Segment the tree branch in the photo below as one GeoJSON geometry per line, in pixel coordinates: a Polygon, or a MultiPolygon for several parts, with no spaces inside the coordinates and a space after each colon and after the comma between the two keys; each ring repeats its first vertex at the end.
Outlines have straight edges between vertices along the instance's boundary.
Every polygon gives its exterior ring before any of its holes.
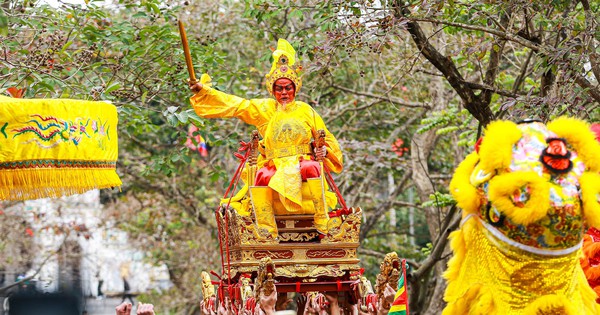
{"type": "Polygon", "coordinates": [[[427,22],[445,25],[451,26],[458,27],[470,30],[480,31],[494,35],[495,35],[505,40],[515,42],[525,47],[527,47],[537,52],[543,48],[541,46],[533,42],[519,37],[506,32],[501,31],[485,27],[454,22],[439,20],[430,18],[403,17],[415,23],[420,21],[421,22],[427,22]]]}
{"type": "MultiPolygon", "coordinates": [[[[486,84],[482,84],[474,82],[470,82],[466,81],[465,84],[469,87],[476,90],[480,90],[492,92],[503,96],[510,97],[517,97],[518,95],[517,93],[499,89],[493,87],[486,84]]],[[[490,96],[491,98],[491,94],[490,92],[490,96]]]]}
{"type": "MultiPolygon", "coordinates": [[[[398,19],[408,19],[409,21],[406,26],[413,40],[421,52],[444,76],[463,101],[466,109],[482,124],[486,125],[493,119],[493,114],[487,104],[481,102],[466,82],[456,67],[454,63],[450,58],[443,55],[431,44],[418,23],[416,21],[420,19],[406,18],[411,13],[407,8],[402,5],[401,1],[397,0],[396,5],[394,9],[395,15],[398,19]]],[[[427,19],[428,22],[433,22],[433,19],[427,19]]]]}
{"type": "Polygon", "coordinates": [[[517,78],[515,80],[512,91],[513,93],[517,93],[520,87],[523,82],[525,77],[528,70],[528,66],[531,60],[534,53],[534,51],[530,50],[526,60],[524,64],[521,69],[521,71],[517,78]]]}
{"type": "MultiPolygon", "coordinates": [[[[501,59],[506,42],[506,40],[501,38],[495,38],[492,44],[492,48],[490,54],[488,66],[483,80],[484,84],[489,86],[493,86],[497,75],[499,67],[499,63],[501,59]]],[[[485,104],[490,104],[492,96],[495,92],[489,89],[483,89],[480,95],[481,101],[485,104]]],[[[501,16],[500,22],[500,26],[504,31],[508,26],[512,13],[510,10],[508,13],[501,16]]]]}
{"type": "Polygon", "coordinates": [[[579,86],[583,88],[588,90],[588,92],[596,102],[600,103],[600,91],[589,82],[586,78],[579,74],[574,73],[575,81],[579,86]]]}
{"type": "Polygon", "coordinates": [[[5,291],[6,292],[13,287],[30,280],[32,279],[39,274],[41,270],[48,260],[58,252],[62,247],[65,243],[66,240],[69,235],[69,233],[67,233],[63,239],[63,240],[57,251],[54,251],[47,255],[45,258],[40,264],[36,270],[33,274],[13,283],[3,287],[0,287],[0,295],[4,295],[5,291]]]}
{"type": "Polygon", "coordinates": [[[589,37],[589,43],[587,47],[588,52],[592,70],[597,81],[600,81],[600,55],[596,52],[596,48],[594,44],[594,37],[593,34],[597,33],[593,24],[597,22],[591,10],[588,0],[580,0],[584,9],[586,26],[586,32],[589,37]]]}
{"type": "MultiPolygon", "coordinates": [[[[361,247],[359,247],[357,251],[360,254],[374,257],[382,259],[386,257],[386,253],[377,251],[376,250],[368,249],[361,247]]],[[[403,258],[407,260],[406,261],[412,268],[417,269],[422,265],[411,259],[403,258]]]]}
{"type": "Polygon", "coordinates": [[[449,234],[457,228],[460,222],[461,218],[457,209],[456,204],[450,208],[447,214],[443,223],[441,232],[438,237],[437,241],[432,250],[430,255],[423,261],[420,268],[414,272],[414,276],[419,279],[429,272],[434,266],[441,258],[447,243],[449,234]]]}
{"type": "Polygon", "coordinates": [[[352,94],[369,97],[389,102],[398,105],[406,107],[417,108],[421,108],[430,109],[430,107],[422,103],[418,103],[408,102],[395,98],[393,98],[388,95],[379,95],[367,92],[358,91],[334,84],[332,87],[352,94]]]}
{"type": "Polygon", "coordinates": [[[393,198],[395,198],[399,192],[404,191],[406,184],[412,175],[412,171],[408,170],[403,176],[399,183],[394,190],[390,195],[388,200],[380,205],[374,213],[368,217],[369,219],[364,222],[361,228],[360,235],[360,239],[365,239],[368,233],[378,221],[381,216],[389,210],[389,208],[394,201],[393,198]]]}

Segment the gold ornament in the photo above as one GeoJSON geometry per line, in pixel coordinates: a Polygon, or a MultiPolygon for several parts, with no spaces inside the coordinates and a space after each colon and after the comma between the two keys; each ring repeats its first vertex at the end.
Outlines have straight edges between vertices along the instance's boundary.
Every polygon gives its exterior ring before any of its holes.
{"type": "Polygon", "coordinates": [[[296,96],[302,85],[301,74],[301,66],[296,65],[296,53],[294,49],[288,41],[284,39],[279,39],[278,42],[277,48],[273,53],[273,63],[270,72],[266,76],[266,81],[265,83],[270,94],[273,95],[273,85],[277,79],[286,78],[292,81],[295,85],[295,90],[296,96]]]}

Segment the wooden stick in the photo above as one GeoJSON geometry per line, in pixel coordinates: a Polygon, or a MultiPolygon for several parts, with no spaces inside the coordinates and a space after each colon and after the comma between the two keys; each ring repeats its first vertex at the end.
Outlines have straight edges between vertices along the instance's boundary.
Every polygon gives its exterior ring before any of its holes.
{"type": "Polygon", "coordinates": [[[191,84],[194,84],[198,82],[195,75],[194,68],[192,62],[190,51],[186,34],[184,27],[184,26],[181,20],[178,20],[179,31],[183,47],[187,68],[189,75],[191,84]]]}

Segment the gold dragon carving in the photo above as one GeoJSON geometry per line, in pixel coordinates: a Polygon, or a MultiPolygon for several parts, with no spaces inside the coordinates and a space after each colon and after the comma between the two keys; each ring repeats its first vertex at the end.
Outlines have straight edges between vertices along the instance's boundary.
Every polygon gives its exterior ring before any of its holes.
{"type": "Polygon", "coordinates": [[[240,217],[235,210],[230,208],[229,210],[228,208],[227,214],[229,218],[229,222],[228,229],[230,246],[240,245],[240,235],[239,231],[240,221],[240,217]]]}
{"type": "Polygon", "coordinates": [[[309,232],[305,233],[282,233],[279,235],[280,241],[288,241],[303,242],[311,240],[315,238],[318,234],[317,232],[309,232]]]}
{"type": "Polygon", "coordinates": [[[260,298],[261,291],[264,296],[269,296],[275,289],[274,281],[275,273],[275,266],[273,262],[269,256],[262,258],[258,267],[258,272],[257,277],[255,281],[254,291],[254,295],[257,300],[261,299],[260,298]]]}
{"type": "Polygon", "coordinates": [[[380,265],[380,272],[377,276],[375,289],[378,299],[382,300],[385,308],[389,308],[389,304],[384,297],[384,292],[386,284],[389,284],[392,288],[397,289],[398,283],[400,276],[400,262],[398,256],[396,252],[387,253],[380,265]]]}
{"type": "Polygon", "coordinates": [[[235,230],[231,232],[236,235],[239,240],[238,244],[245,245],[270,244],[278,244],[277,240],[272,237],[270,233],[266,229],[260,228],[254,223],[251,217],[245,216],[240,216],[237,212],[233,211],[233,215],[232,215],[235,227],[235,230]]]}
{"type": "Polygon", "coordinates": [[[341,243],[339,242],[358,243],[359,241],[359,236],[361,221],[361,217],[362,213],[359,207],[358,211],[350,214],[346,217],[342,224],[328,231],[328,233],[321,241],[321,243],[341,243]]]}
{"type": "Polygon", "coordinates": [[[334,277],[340,277],[344,275],[346,270],[352,269],[350,265],[337,265],[319,266],[315,266],[303,264],[299,264],[291,266],[283,266],[277,268],[277,274],[280,276],[289,278],[304,277],[309,277],[314,278],[323,276],[334,277]]]}

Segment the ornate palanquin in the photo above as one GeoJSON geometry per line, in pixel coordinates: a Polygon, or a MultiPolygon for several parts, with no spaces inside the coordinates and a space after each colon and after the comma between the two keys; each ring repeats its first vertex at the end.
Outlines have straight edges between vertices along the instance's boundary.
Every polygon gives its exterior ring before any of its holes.
{"type": "MultiPolygon", "coordinates": [[[[245,152],[244,156],[235,154],[242,161],[229,186],[235,189],[238,178],[243,178],[245,186],[234,196],[228,198],[226,194],[215,214],[217,222],[222,265],[221,274],[213,273],[219,280],[211,283],[218,285],[218,293],[212,293],[208,290],[203,290],[203,295],[208,298],[202,303],[214,310],[215,298],[224,303],[225,296],[229,298],[237,315],[242,308],[252,313],[261,293],[266,296],[275,289],[278,294],[278,301],[285,301],[286,292],[301,292],[313,297],[319,292],[338,292],[338,299],[358,304],[370,294],[374,296],[371,291],[359,289],[361,283],[371,283],[363,276],[357,254],[361,222],[363,214],[360,208],[347,208],[329,173],[327,178],[322,174],[320,186],[323,191],[333,187],[341,204],[341,208],[327,212],[324,194],[317,198],[324,198],[322,203],[324,215],[319,217],[319,224],[326,223],[326,233],[321,233],[317,228],[316,204],[321,200],[309,195],[305,196],[308,200],[313,200],[315,207],[303,207],[302,211],[291,214],[283,211],[278,198],[263,197],[262,201],[272,204],[274,210],[271,215],[265,215],[261,204],[252,191],[259,186],[253,186],[258,166],[258,159],[260,152],[258,132],[254,132],[249,143],[241,142],[242,147],[237,152],[245,152]],[[254,290],[254,297],[246,293],[254,290]]],[[[328,173],[326,168],[321,167],[322,173],[328,173]]],[[[323,140],[323,133],[319,133],[319,140],[323,140]]]]}
{"type": "MultiPolygon", "coordinates": [[[[202,313],[216,313],[215,302],[225,306],[228,314],[254,314],[257,303],[277,290],[277,304],[282,310],[287,301],[287,292],[305,293],[304,298],[323,311],[327,307],[325,293],[338,293],[338,302],[349,312],[352,305],[359,303],[375,308],[377,300],[370,283],[362,274],[357,255],[362,215],[361,208],[348,208],[330,173],[342,171],[342,153],[334,136],[326,129],[321,117],[307,104],[295,101],[276,104],[275,100],[246,100],[197,85],[199,92],[190,99],[198,116],[209,118],[239,118],[257,127],[263,137],[259,144],[259,132],[255,130],[249,143],[241,141],[236,157],[241,161],[215,213],[218,230],[222,266],[221,273],[211,272],[219,281],[214,281],[204,274],[202,313]],[[218,287],[218,292],[212,292],[209,281],[218,287]]],[[[301,87],[300,67],[295,66],[295,50],[286,40],[279,39],[277,49],[273,53],[273,67],[265,79],[270,94],[276,80],[284,78],[293,81],[296,93],[301,87]]],[[[191,82],[195,81],[189,53],[187,59],[191,82]]],[[[397,269],[397,264],[387,264],[397,269]]],[[[200,80],[207,87],[209,82],[200,80]]],[[[183,35],[184,48],[187,41],[183,35]]]]}
{"type": "MultiPolygon", "coordinates": [[[[349,214],[331,218],[330,230],[323,238],[319,238],[313,223],[313,215],[280,215],[275,217],[279,233],[278,239],[274,239],[266,230],[259,228],[251,216],[241,216],[231,208],[222,207],[217,214],[217,222],[221,231],[228,231],[220,234],[220,243],[225,245],[230,257],[224,257],[224,268],[235,283],[243,273],[254,278],[261,259],[269,256],[275,264],[275,273],[277,281],[281,284],[286,283],[310,283],[328,281],[353,281],[359,278],[359,261],[357,253],[362,212],[359,208],[350,208],[349,214]]],[[[284,293],[285,289],[278,285],[278,290],[284,293]]]]}

